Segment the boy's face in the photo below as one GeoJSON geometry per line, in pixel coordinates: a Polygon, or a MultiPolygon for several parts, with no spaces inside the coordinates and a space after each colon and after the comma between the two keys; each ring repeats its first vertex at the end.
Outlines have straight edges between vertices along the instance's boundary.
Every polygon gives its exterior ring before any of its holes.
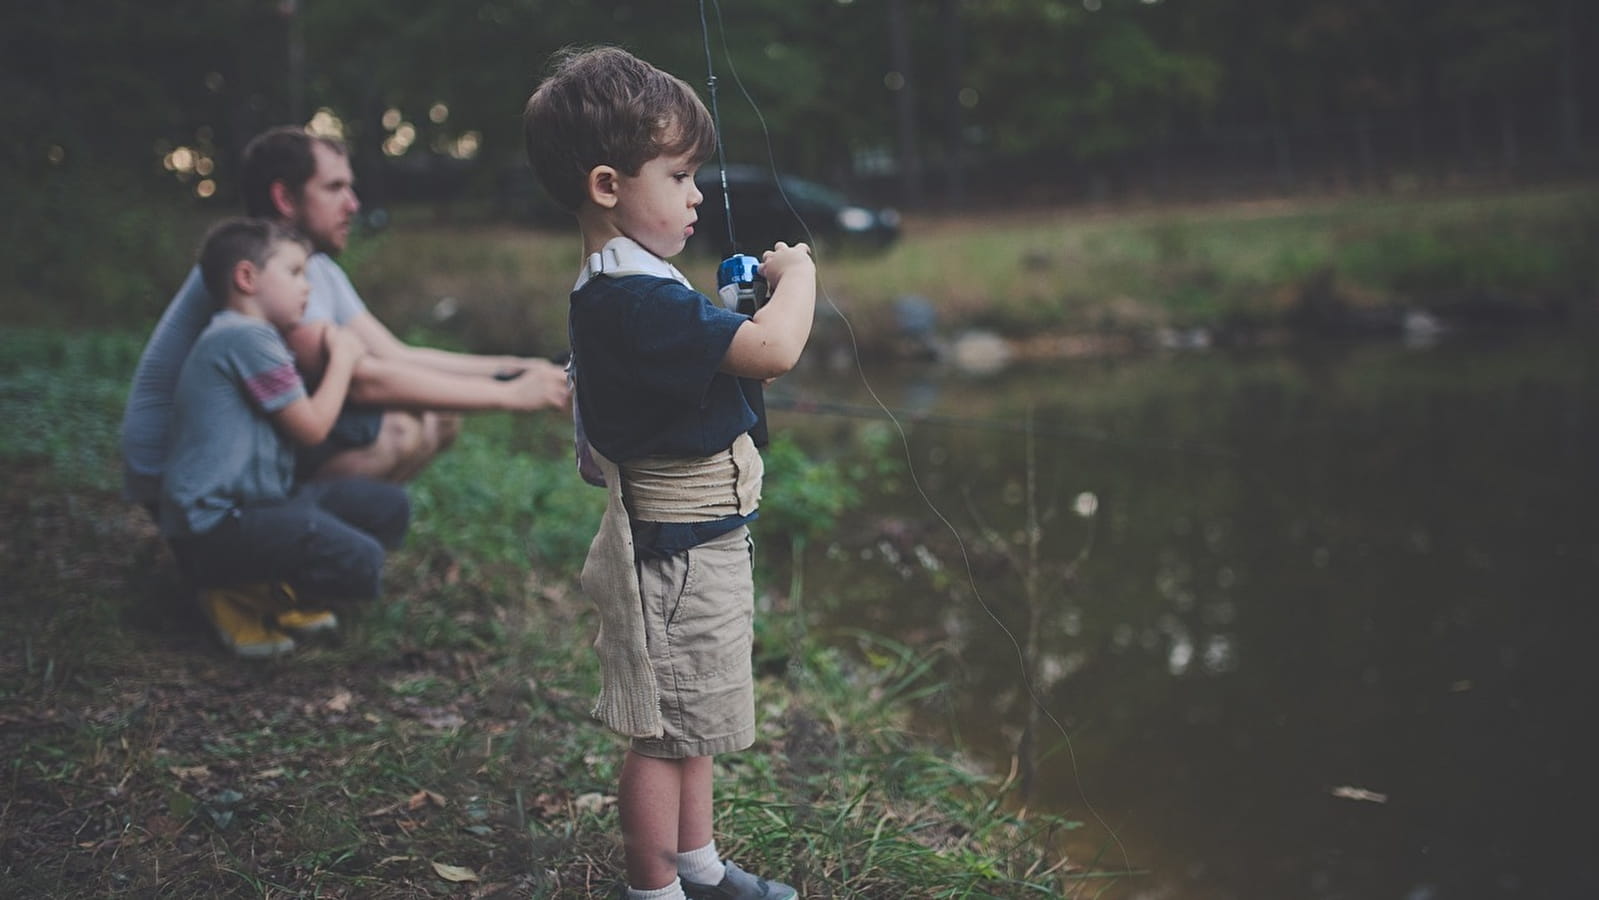
{"type": "Polygon", "coordinates": [[[257,271],[255,283],[255,299],[262,316],[282,333],[287,331],[300,323],[307,309],[310,287],[306,274],[307,250],[297,242],[281,241],[276,244],[265,262],[257,271]]]}
{"type": "Polygon", "coordinates": [[[682,251],[697,219],[697,207],[704,198],[693,180],[700,163],[687,156],[659,156],[645,163],[636,176],[618,175],[615,222],[620,231],[659,257],[671,257],[682,251]]]}
{"type": "Polygon", "coordinates": [[[354,214],[359,210],[360,204],[353,187],[353,172],[348,157],[317,142],[312,148],[316,163],[315,172],[299,192],[289,219],[320,251],[334,256],[345,248],[354,214]]]}

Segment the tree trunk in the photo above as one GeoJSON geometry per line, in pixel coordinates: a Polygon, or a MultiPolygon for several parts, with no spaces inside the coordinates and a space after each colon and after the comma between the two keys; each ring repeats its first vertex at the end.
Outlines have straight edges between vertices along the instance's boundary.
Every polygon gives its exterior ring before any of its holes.
{"type": "Polygon", "coordinates": [[[941,0],[941,12],[944,28],[948,83],[946,87],[946,204],[948,208],[959,209],[965,206],[965,185],[964,120],[961,93],[964,87],[964,33],[960,12],[961,0],[941,0]]]}
{"type": "Polygon", "coordinates": [[[910,26],[907,16],[905,0],[889,0],[889,20],[891,63],[903,81],[894,94],[899,152],[902,204],[912,208],[922,206],[921,160],[917,141],[915,91],[910,26]]]}

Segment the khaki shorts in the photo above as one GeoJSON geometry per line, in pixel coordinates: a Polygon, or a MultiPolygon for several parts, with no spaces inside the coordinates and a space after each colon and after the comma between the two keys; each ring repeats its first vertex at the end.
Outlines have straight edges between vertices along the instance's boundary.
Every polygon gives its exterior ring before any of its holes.
{"type": "Polygon", "coordinates": [[[705,756],[748,748],[753,742],[755,722],[751,663],[753,607],[752,546],[747,527],[741,527],[666,559],[641,559],[637,564],[648,648],[659,691],[664,737],[632,739],[632,749],[643,756],[672,759],[705,756]]]}

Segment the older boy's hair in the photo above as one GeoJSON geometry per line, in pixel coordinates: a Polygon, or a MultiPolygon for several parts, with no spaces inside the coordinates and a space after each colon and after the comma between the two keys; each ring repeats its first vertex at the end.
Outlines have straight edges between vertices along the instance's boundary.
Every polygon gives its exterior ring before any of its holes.
{"type": "Polygon", "coordinates": [[[202,280],[217,309],[225,307],[232,292],[232,274],[239,262],[248,260],[257,267],[263,267],[281,243],[297,243],[309,250],[309,243],[292,227],[272,219],[239,217],[222,220],[209,229],[202,243],[198,259],[202,280]]]}
{"type": "Polygon", "coordinates": [[[617,47],[567,48],[552,56],[552,72],[529,98],[524,113],[524,134],[529,162],[548,193],[568,211],[577,212],[585,198],[588,173],[596,166],[608,165],[627,175],[637,175],[644,163],[663,155],[688,155],[699,163],[713,156],[716,146],[714,125],[703,103],[686,83],[617,47]]]}
{"type": "Polygon", "coordinates": [[[302,126],[277,126],[252,138],[243,151],[241,170],[241,189],[247,215],[258,217],[275,217],[279,214],[271,195],[271,184],[281,181],[297,196],[316,172],[316,160],[313,147],[318,144],[342,156],[348,156],[346,144],[335,138],[311,134],[302,126]]]}

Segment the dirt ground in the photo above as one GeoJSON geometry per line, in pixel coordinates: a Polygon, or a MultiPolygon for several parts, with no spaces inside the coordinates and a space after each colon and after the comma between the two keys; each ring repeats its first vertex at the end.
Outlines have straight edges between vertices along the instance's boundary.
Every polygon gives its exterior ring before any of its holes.
{"type": "Polygon", "coordinates": [[[575,719],[570,689],[540,683],[502,649],[425,647],[369,616],[357,623],[360,648],[306,647],[284,661],[246,663],[226,655],[192,606],[151,523],[112,494],[49,491],[45,472],[10,472],[0,493],[0,760],[0,895],[11,897],[194,896],[603,896],[611,891],[614,847],[581,824],[611,802],[600,788],[609,775],[582,758],[587,726],[575,719]]]}

